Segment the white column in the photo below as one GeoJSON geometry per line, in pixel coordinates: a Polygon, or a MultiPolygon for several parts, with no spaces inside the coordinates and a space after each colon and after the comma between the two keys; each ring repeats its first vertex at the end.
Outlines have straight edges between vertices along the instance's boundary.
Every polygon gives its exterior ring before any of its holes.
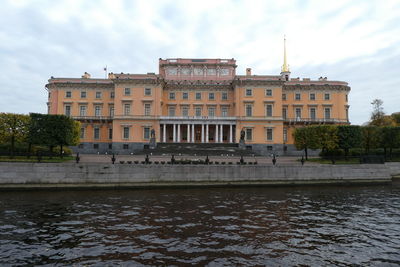
{"type": "Polygon", "coordinates": [[[220,128],[220,138],[219,140],[222,144],[223,140],[223,126],[221,123],[220,128]]]}
{"type": "Polygon", "coordinates": [[[163,124],[163,141],[165,144],[166,140],[166,124],[163,124]]]}
{"type": "Polygon", "coordinates": [[[176,142],[176,124],[173,124],[173,142],[176,142]]]}
{"type": "Polygon", "coordinates": [[[219,136],[218,131],[218,126],[216,123],[215,128],[215,142],[218,143],[219,141],[218,140],[219,136]]]}
{"type": "Polygon", "coordinates": [[[204,124],[201,124],[201,143],[204,143],[204,124]]]}
{"type": "Polygon", "coordinates": [[[196,125],[192,124],[192,133],[191,137],[192,139],[192,143],[196,142],[195,141],[195,137],[194,128],[195,126],[196,125]]]}
{"type": "Polygon", "coordinates": [[[191,142],[190,133],[190,124],[187,124],[187,141],[188,143],[191,142]]]}
{"type": "Polygon", "coordinates": [[[206,124],[206,143],[210,142],[209,141],[209,126],[210,125],[206,124]]]}
{"type": "Polygon", "coordinates": [[[229,140],[229,143],[232,143],[233,142],[232,137],[232,124],[230,124],[229,140]]]}
{"type": "Polygon", "coordinates": [[[180,139],[181,128],[180,130],[180,124],[178,124],[177,127],[177,142],[178,142],[182,141],[180,139]]]}

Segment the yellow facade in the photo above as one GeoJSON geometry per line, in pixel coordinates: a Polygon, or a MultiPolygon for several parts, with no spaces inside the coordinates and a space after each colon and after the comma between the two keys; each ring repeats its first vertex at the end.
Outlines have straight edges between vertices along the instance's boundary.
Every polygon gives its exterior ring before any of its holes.
{"type": "Polygon", "coordinates": [[[309,79],[291,79],[287,66],[280,75],[252,75],[250,69],[246,69],[246,75],[236,75],[236,61],[231,59],[159,59],[159,74],[152,73],[144,74],[109,74],[108,79],[93,79],[86,73],[80,78],[51,78],[46,86],[49,92],[48,109],[49,114],[66,114],[81,122],[81,144],[76,150],[82,152],[96,152],[113,151],[128,152],[140,150],[149,143],[153,129],[156,142],[195,143],[238,143],[243,130],[246,145],[260,151],[285,150],[293,144],[292,132],[294,128],[312,124],[348,124],[348,95],[350,88],[346,82],[332,81],[323,78],[313,81],[309,79]]]}

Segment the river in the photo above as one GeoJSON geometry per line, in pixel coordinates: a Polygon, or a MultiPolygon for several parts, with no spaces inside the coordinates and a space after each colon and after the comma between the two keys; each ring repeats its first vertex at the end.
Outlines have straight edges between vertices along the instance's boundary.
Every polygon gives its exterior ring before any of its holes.
{"type": "Polygon", "coordinates": [[[81,265],[98,266],[133,265],[184,266],[188,265],[211,266],[253,266],[257,265],[278,266],[346,266],[350,265],[373,266],[400,266],[400,185],[387,185],[383,186],[326,187],[269,187],[138,190],[49,191],[18,191],[0,192],[0,266],[28,265],[61,266],[81,265]]]}

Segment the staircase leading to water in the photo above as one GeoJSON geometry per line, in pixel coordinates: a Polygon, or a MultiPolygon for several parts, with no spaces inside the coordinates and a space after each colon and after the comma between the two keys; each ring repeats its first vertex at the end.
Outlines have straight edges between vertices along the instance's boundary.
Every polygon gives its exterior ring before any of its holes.
{"type": "Polygon", "coordinates": [[[203,156],[210,155],[208,156],[228,155],[239,156],[241,155],[246,156],[257,155],[251,150],[244,150],[240,148],[237,143],[222,143],[218,144],[210,143],[157,143],[157,149],[145,149],[141,152],[144,154],[163,155],[194,155],[203,156]]]}

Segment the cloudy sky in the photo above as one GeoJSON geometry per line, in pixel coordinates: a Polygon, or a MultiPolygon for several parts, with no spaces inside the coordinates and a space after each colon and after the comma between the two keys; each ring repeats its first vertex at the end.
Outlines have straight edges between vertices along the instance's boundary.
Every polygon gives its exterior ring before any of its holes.
{"type": "Polygon", "coordinates": [[[80,77],[86,70],[94,77],[104,77],[103,67],[107,65],[110,72],[140,73],[158,72],[158,58],[235,58],[238,64],[237,73],[244,74],[246,67],[251,67],[254,74],[279,74],[283,59],[283,35],[287,36],[288,59],[293,77],[309,77],[314,79],[323,76],[331,80],[347,81],[352,89],[350,96],[350,119],[355,125],[368,121],[371,110],[371,101],[376,98],[383,99],[385,112],[389,114],[400,110],[400,0],[326,0],[269,1],[209,0],[196,1],[184,0],[103,1],[97,0],[56,0],[2,0],[0,11],[0,112],[28,113],[33,112],[46,112],[47,93],[44,87],[49,77],[80,77]]]}

